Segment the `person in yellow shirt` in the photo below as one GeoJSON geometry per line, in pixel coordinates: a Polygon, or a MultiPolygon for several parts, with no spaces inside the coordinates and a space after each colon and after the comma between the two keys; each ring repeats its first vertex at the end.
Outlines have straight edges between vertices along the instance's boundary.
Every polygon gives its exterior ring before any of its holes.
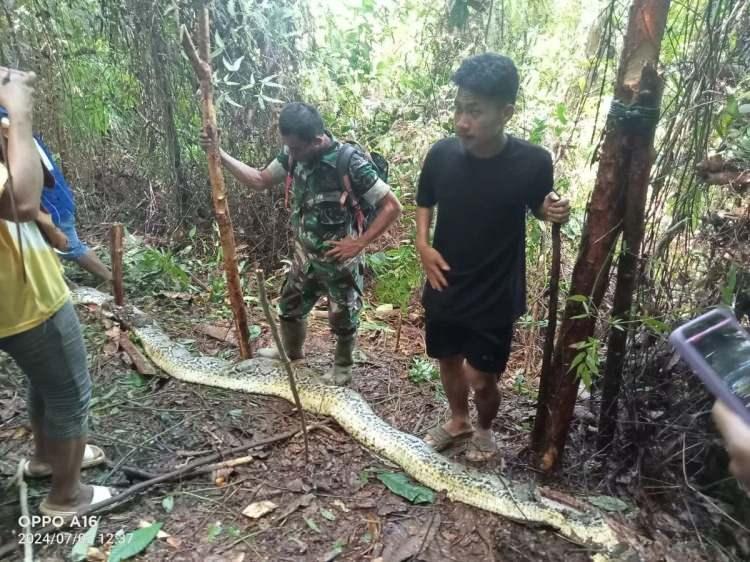
{"type": "Polygon", "coordinates": [[[72,513],[85,506],[111,497],[112,491],[105,487],[85,485],[80,482],[81,468],[105,461],[103,450],[86,443],[87,424],[91,387],[81,330],[56,256],[41,234],[36,224],[45,177],[32,135],[32,118],[33,74],[0,67],[0,104],[8,110],[7,134],[3,135],[0,156],[0,350],[9,354],[21,368],[28,380],[28,410],[33,432],[35,449],[33,458],[25,463],[25,474],[30,477],[52,476],[51,488],[39,510],[48,515],[64,515],[72,513]]]}

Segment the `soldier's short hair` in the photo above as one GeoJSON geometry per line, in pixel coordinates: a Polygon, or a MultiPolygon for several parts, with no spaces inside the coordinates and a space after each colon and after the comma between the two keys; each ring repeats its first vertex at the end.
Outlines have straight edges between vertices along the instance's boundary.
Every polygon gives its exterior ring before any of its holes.
{"type": "Polygon", "coordinates": [[[294,135],[304,141],[309,142],[318,136],[324,134],[325,130],[324,123],[320,114],[316,108],[308,104],[301,102],[293,102],[285,105],[282,110],[279,116],[279,130],[283,136],[294,135]]]}
{"type": "Polygon", "coordinates": [[[519,78],[517,69],[513,61],[509,57],[494,53],[484,53],[464,59],[452,78],[455,84],[475,94],[496,99],[504,103],[515,104],[519,86],[519,78]]]}

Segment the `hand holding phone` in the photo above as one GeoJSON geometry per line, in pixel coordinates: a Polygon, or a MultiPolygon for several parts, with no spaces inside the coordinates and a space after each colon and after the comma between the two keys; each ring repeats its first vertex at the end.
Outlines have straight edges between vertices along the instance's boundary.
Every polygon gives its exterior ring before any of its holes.
{"type": "Polygon", "coordinates": [[[669,340],[677,351],[713,394],[735,413],[750,428],[750,336],[741,326],[729,308],[718,307],[676,329],[670,336],[669,340]]]}
{"type": "Polygon", "coordinates": [[[713,418],[724,439],[730,458],[730,471],[745,486],[750,487],[750,336],[740,325],[730,310],[721,307],[710,311],[675,330],[670,336],[670,341],[677,351],[718,399],[713,407],[713,418]]]}
{"type": "Polygon", "coordinates": [[[727,406],[722,402],[717,400],[713,408],[713,417],[717,427],[724,438],[727,451],[730,457],[729,471],[747,487],[750,488],[750,427],[746,424],[727,406]]]}

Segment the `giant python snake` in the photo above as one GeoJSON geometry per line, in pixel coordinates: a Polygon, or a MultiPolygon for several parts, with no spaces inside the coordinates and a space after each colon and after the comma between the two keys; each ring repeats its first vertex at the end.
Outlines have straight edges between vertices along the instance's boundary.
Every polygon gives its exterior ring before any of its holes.
{"type": "MultiPolygon", "coordinates": [[[[436,452],[416,436],[397,430],[376,415],[360,394],[348,388],[329,386],[315,381],[311,371],[297,368],[298,395],[304,409],[312,413],[331,417],[351,436],[373,452],[395,463],[418,482],[436,491],[444,492],[449,499],[480,508],[521,523],[552,527],[565,537],[596,550],[593,559],[599,562],[621,558],[632,551],[628,545],[619,541],[612,527],[599,512],[579,510],[544,497],[532,488],[493,474],[483,473],[450,460],[436,452]]],[[[194,355],[181,345],[173,341],[157,324],[136,308],[128,306],[117,308],[115,316],[124,321],[141,343],[148,357],[171,377],[182,381],[248,393],[280,397],[291,402],[293,398],[287,376],[281,363],[274,360],[255,358],[234,364],[218,358],[194,355]]],[[[81,287],[72,292],[74,303],[103,305],[111,300],[110,296],[93,289],[81,287]]]]}

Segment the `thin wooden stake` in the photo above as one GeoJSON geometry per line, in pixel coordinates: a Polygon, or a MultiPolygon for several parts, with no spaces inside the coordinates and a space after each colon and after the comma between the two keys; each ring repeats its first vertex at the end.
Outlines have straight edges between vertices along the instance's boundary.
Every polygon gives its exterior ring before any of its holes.
{"type": "Polygon", "coordinates": [[[399,351],[403,320],[403,311],[399,308],[399,312],[397,325],[396,340],[394,347],[394,353],[399,351]]]}
{"type": "Polygon", "coordinates": [[[33,562],[34,558],[33,553],[33,541],[34,536],[31,531],[28,501],[28,489],[24,479],[24,468],[26,460],[22,458],[19,462],[16,477],[17,484],[19,489],[19,497],[22,517],[18,521],[24,520],[23,530],[24,538],[23,542],[24,546],[24,562],[33,562]]]}
{"type": "Polygon", "coordinates": [[[110,234],[110,248],[112,271],[112,286],[114,299],[116,306],[124,306],[123,267],[123,225],[120,223],[115,223],[111,225],[110,234]]]}
{"type": "Polygon", "coordinates": [[[548,381],[551,375],[552,361],[555,340],[559,294],[559,285],[561,266],[561,224],[552,224],[552,259],[550,275],[549,288],[548,322],[546,330],[543,352],[543,357],[541,373],[541,381],[548,381]]]}
{"type": "Polygon", "coordinates": [[[276,324],[271,311],[265,288],[265,279],[263,271],[258,268],[256,275],[258,286],[260,302],[265,314],[271,330],[273,338],[283,364],[288,375],[289,382],[295,405],[299,411],[301,425],[304,438],[305,456],[306,465],[309,466],[309,446],[304,413],[298,393],[293,368],[289,359],[278,332],[276,324]]]}
{"type": "Polygon", "coordinates": [[[212,70],[210,63],[210,30],[208,8],[204,6],[200,13],[198,35],[198,51],[184,25],[181,29],[181,37],[183,49],[188,57],[199,80],[202,99],[202,120],[204,132],[212,139],[211,147],[207,152],[209,177],[212,189],[212,196],[215,216],[219,229],[224,261],[224,266],[230,302],[235,322],[241,358],[245,359],[253,357],[249,341],[249,332],[247,314],[242,293],[236,255],[233,228],[227,198],[220,154],[217,122],[213,96],[212,70]]]}

